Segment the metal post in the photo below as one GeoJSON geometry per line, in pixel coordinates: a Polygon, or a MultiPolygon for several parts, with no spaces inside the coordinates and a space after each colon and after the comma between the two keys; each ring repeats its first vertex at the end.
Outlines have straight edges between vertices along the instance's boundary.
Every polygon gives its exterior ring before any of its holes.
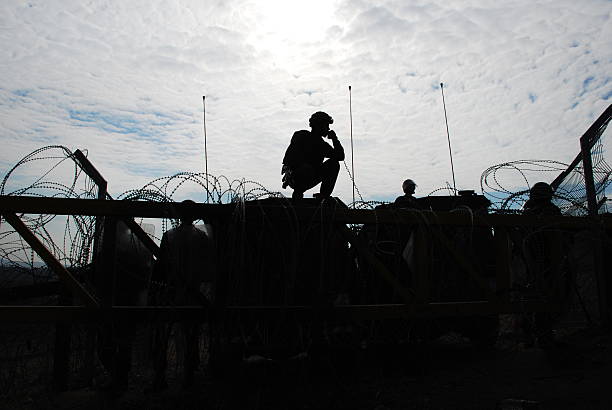
{"type": "Polygon", "coordinates": [[[597,215],[597,201],[594,183],[593,171],[589,140],[585,134],[580,140],[581,149],[584,173],[584,177],[589,215],[593,216],[597,215]]]}
{"type": "MultiPolygon", "coordinates": [[[[594,221],[592,232],[594,244],[593,253],[593,259],[594,272],[598,290],[598,294],[600,317],[603,323],[609,322],[608,314],[607,297],[606,291],[607,287],[607,279],[603,267],[603,255],[602,249],[603,243],[600,228],[594,221]]],[[[587,199],[588,212],[591,217],[597,216],[598,210],[598,204],[596,196],[593,173],[592,160],[590,149],[591,147],[590,134],[588,133],[581,137],[580,142],[584,172],[584,176],[587,199]]]]}

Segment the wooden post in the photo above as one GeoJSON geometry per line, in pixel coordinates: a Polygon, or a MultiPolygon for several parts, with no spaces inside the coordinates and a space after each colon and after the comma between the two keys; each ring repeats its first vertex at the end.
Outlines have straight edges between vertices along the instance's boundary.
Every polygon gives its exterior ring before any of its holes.
{"type": "MultiPolygon", "coordinates": [[[[56,323],[55,328],[54,360],[53,363],[53,386],[55,391],[60,392],[68,390],[70,367],[71,335],[71,326],[70,322],[61,321],[56,323]]],[[[60,291],[58,301],[58,306],[67,306],[72,305],[73,298],[65,284],[60,291]]]]}
{"type": "Polygon", "coordinates": [[[412,235],[414,235],[414,259],[413,286],[415,290],[417,302],[420,303],[428,303],[430,298],[430,286],[429,267],[428,263],[429,259],[428,245],[427,236],[422,226],[420,224],[415,226],[412,235]]]}
{"type": "Polygon", "coordinates": [[[96,266],[96,280],[101,301],[102,307],[111,307],[114,303],[114,295],[116,279],[116,243],[117,219],[113,217],[106,217],[104,221],[103,236],[101,253],[96,266]]]}
{"type": "Polygon", "coordinates": [[[510,272],[511,254],[510,241],[507,229],[500,227],[495,228],[494,236],[496,251],[496,293],[501,303],[510,303],[510,290],[512,285],[511,270],[510,272]]]}

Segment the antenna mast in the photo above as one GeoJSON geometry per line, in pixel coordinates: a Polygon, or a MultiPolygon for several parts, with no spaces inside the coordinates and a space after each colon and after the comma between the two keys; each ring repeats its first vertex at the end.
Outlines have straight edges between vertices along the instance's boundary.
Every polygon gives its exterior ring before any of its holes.
{"type": "Polygon", "coordinates": [[[452,154],[449,130],[447,118],[447,114],[445,105],[445,101],[443,89],[443,83],[441,82],[440,84],[442,95],[444,111],[445,120],[446,126],[447,136],[449,151],[451,167],[453,182],[453,184],[454,194],[457,195],[457,191],[456,187],[455,178],[454,168],[452,154]]]}
{"type": "Polygon", "coordinates": [[[355,208],[355,179],[354,160],[353,139],[353,135],[352,112],[352,100],[351,85],[348,86],[349,94],[349,102],[350,124],[350,129],[351,151],[351,159],[352,177],[352,181],[353,189],[352,194],[353,204],[353,208],[355,208]]]}
{"type": "Polygon", "coordinates": [[[208,170],[207,146],[206,120],[206,114],[205,95],[203,95],[203,121],[204,143],[205,164],[206,184],[206,201],[208,204],[209,200],[209,192],[208,177],[209,179],[208,170]]]}

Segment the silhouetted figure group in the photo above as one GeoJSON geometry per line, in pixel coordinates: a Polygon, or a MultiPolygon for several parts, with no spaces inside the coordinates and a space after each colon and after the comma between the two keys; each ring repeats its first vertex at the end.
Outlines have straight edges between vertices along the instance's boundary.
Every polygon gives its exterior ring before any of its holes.
{"type": "MultiPolygon", "coordinates": [[[[160,253],[154,266],[151,281],[161,286],[148,303],[155,305],[178,306],[210,306],[214,297],[213,285],[215,266],[215,256],[210,238],[204,231],[195,226],[189,210],[195,203],[187,199],[179,207],[180,225],[164,233],[160,244],[160,253]]],[[[282,188],[293,187],[292,199],[297,200],[304,198],[304,192],[320,183],[320,192],[315,194],[315,198],[324,199],[331,196],[338,176],[341,161],[345,158],[344,150],[335,132],[329,128],[334,121],[326,112],[314,112],[309,120],[310,130],[295,131],[283,158],[282,175],[282,188]],[[331,145],[323,139],[331,140],[331,145]]],[[[548,232],[535,231],[530,233],[523,244],[526,263],[536,287],[552,299],[559,295],[554,289],[560,270],[559,262],[560,252],[558,239],[548,232]]],[[[146,285],[151,267],[147,262],[153,260],[151,256],[142,257],[142,247],[123,243],[128,236],[125,225],[120,224],[118,241],[124,252],[117,255],[119,274],[123,279],[117,288],[114,304],[142,305],[142,292],[146,285]]],[[[130,366],[132,330],[123,325],[102,335],[114,339],[107,344],[103,336],[101,357],[106,366],[111,369],[114,389],[119,392],[126,390],[130,366]]],[[[177,324],[183,362],[183,387],[190,387],[194,381],[194,374],[200,363],[199,355],[200,321],[182,320],[177,324]]],[[[153,355],[154,378],[151,390],[158,391],[167,388],[166,379],[168,344],[172,334],[173,323],[157,324],[154,332],[153,355]]],[[[561,215],[560,209],[552,203],[553,191],[548,183],[538,182],[533,186],[523,211],[524,215],[539,215],[550,216],[561,215]]],[[[394,208],[421,209],[414,195],[417,186],[413,179],[406,179],[402,185],[403,194],[387,207],[394,208]]],[[[539,342],[544,343],[552,341],[552,318],[549,314],[539,313],[530,318],[539,342]]],[[[402,256],[409,267],[413,256],[407,256],[414,240],[409,228],[400,235],[404,249],[402,256]]]]}
{"type": "MultiPolygon", "coordinates": [[[[196,203],[187,199],[178,206],[180,225],[164,233],[161,242],[159,255],[154,264],[151,254],[122,221],[117,222],[115,259],[116,279],[113,287],[108,275],[103,275],[100,285],[101,294],[109,293],[113,299],[110,304],[120,306],[142,306],[147,304],[147,287],[149,304],[167,306],[210,306],[214,297],[213,283],[215,267],[215,257],[211,247],[211,240],[205,232],[194,225],[189,209],[196,203]]],[[[166,379],[168,347],[170,339],[175,339],[178,356],[183,358],[183,387],[188,388],[193,384],[195,372],[200,364],[199,345],[202,320],[181,320],[177,323],[161,322],[152,326],[152,365],[154,372],[154,379],[148,391],[160,391],[168,387],[166,379]]],[[[121,396],[128,389],[128,376],[131,369],[134,328],[133,323],[121,320],[105,323],[99,330],[99,358],[109,374],[109,380],[101,384],[101,390],[113,397],[121,396]]]]}

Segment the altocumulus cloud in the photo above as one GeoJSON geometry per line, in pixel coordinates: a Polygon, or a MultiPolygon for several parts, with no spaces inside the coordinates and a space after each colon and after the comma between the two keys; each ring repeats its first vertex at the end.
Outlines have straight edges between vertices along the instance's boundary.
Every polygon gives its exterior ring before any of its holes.
{"type": "MultiPolygon", "coordinates": [[[[478,188],[480,172],[494,163],[530,158],[553,159],[569,162],[578,150],[578,138],[611,101],[612,43],[611,4],[603,1],[381,1],[310,1],[307,8],[285,2],[229,1],[136,1],[130,2],[28,1],[6,0],[0,6],[0,169],[3,173],[23,155],[45,144],[59,144],[88,150],[92,160],[109,181],[114,193],[137,187],[154,178],[184,170],[203,171],[202,96],[206,94],[210,173],[259,181],[272,190],[280,190],[279,170],[284,151],[294,129],[306,128],[309,114],[324,109],[335,118],[334,128],[349,151],[348,85],[352,85],[356,182],[365,199],[390,199],[397,195],[403,179],[410,177],[418,182],[422,195],[451,180],[439,83],[444,83],[459,188],[478,188]]],[[[342,170],[336,193],[348,201],[352,191],[349,176],[342,170]]]]}

